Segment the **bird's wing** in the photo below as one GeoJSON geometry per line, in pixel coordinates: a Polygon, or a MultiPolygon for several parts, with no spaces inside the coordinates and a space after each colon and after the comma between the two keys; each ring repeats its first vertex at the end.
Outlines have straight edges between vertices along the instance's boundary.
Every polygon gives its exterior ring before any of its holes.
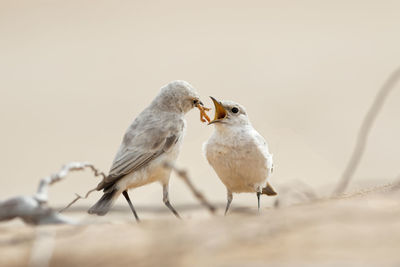
{"type": "Polygon", "coordinates": [[[273,172],[273,153],[272,155],[269,151],[268,145],[264,138],[256,131],[254,129],[254,132],[253,132],[257,145],[258,148],[263,155],[267,161],[267,166],[269,174],[273,172]]]}
{"type": "Polygon", "coordinates": [[[154,123],[147,127],[138,126],[132,125],[125,135],[124,139],[110,170],[109,175],[97,186],[97,190],[106,189],[124,176],[132,172],[136,171],[150,163],[154,159],[166,152],[168,152],[179,139],[181,135],[180,127],[172,126],[161,125],[154,123]]]}
{"type": "Polygon", "coordinates": [[[139,144],[131,149],[129,149],[114,161],[109,174],[109,177],[118,177],[123,176],[129,173],[137,170],[144,166],[152,160],[170,149],[172,145],[176,143],[179,137],[177,135],[170,133],[160,133],[151,143],[148,147],[148,145],[139,144]]]}

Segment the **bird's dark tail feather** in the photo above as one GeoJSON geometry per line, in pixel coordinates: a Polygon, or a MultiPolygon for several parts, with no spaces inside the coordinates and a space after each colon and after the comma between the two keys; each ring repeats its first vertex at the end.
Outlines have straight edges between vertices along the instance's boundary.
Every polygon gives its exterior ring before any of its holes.
{"type": "Polygon", "coordinates": [[[277,195],[277,193],[272,186],[268,183],[267,183],[266,187],[262,189],[262,194],[268,195],[269,196],[273,196],[277,195]]]}
{"type": "Polygon", "coordinates": [[[89,214],[96,214],[100,216],[102,216],[106,214],[110,209],[114,201],[114,197],[118,190],[115,189],[111,191],[103,194],[103,195],[88,211],[89,214]]]}

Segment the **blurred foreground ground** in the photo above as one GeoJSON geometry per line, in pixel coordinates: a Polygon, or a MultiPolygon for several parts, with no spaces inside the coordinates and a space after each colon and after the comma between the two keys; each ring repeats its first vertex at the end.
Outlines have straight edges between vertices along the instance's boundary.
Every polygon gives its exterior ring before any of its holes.
{"type": "Polygon", "coordinates": [[[78,218],[85,224],[77,226],[56,226],[28,227],[14,221],[0,226],[0,266],[46,266],[47,262],[51,266],[266,266],[297,266],[301,265],[324,266],[400,266],[400,256],[398,252],[400,241],[400,212],[399,193],[389,185],[373,189],[368,192],[359,192],[345,197],[304,204],[290,205],[277,209],[265,208],[258,215],[255,206],[245,208],[236,202],[229,216],[224,217],[220,208],[217,216],[211,216],[199,207],[188,207],[178,206],[184,219],[180,221],[176,219],[164,208],[138,208],[143,222],[136,225],[129,210],[116,208],[111,214],[103,218],[86,216],[83,210],[66,213],[66,215],[78,218]]]}

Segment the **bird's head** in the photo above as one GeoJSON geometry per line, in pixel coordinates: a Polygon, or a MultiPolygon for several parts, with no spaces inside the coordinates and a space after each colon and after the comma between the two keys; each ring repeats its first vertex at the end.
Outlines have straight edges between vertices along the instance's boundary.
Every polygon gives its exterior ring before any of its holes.
{"type": "Polygon", "coordinates": [[[199,94],[197,92],[188,82],[180,80],[176,80],[171,82],[165,86],[161,88],[161,90],[155,101],[158,105],[171,111],[186,113],[193,108],[204,104],[200,100],[199,94]]]}
{"type": "Polygon", "coordinates": [[[219,101],[212,97],[210,97],[214,103],[215,109],[215,115],[213,120],[208,124],[213,124],[223,126],[235,126],[246,125],[250,124],[245,108],[241,105],[232,101],[219,101]]]}

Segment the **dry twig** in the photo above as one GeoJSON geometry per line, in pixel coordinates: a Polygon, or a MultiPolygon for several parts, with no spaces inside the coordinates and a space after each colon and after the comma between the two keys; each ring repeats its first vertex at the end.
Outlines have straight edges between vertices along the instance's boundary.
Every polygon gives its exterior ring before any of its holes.
{"type": "Polygon", "coordinates": [[[92,164],[76,162],[71,162],[71,163],[64,165],[60,171],[42,179],[39,184],[36,194],[32,196],[22,196],[14,197],[4,201],[0,202],[0,221],[10,220],[17,217],[21,218],[25,222],[29,224],[36,224],[34,225],[47,224],[67,223],[71,224],[76,222],[60,214],[52,209],[47,205],[48,199],[48,186],[60,181],[66,177],[70,171],[84,170],[85,168],[89,168],[94,171],[96,177],[100,175],[104,177],[104,174],[98,171],[92,164]]]}
{"type": "Polygon", "coordinates": [[[212,213],[215,213],[216,209],[215,206],[210,203],[204,196],[200,191],[198,191],[191,181],[187,172],[187,171],[176,167],[175,165],[169,162],[164,162],[166,168],[169,168],[176,172],[176,173],[185,183],[189,188],[194,195],[201,203],[203,205],[212,213]]]}
{"type": "MultiPolygon", "coordinates": [[[[69,208],[71,206],[80,199],[87,199],[89,195],[93,192],[97,190],[97,187],[90,190],[86,193],[84,197],[83,197],[76,193],[75,192],[76,198],[73,200],[66,206],[60,210],[58,211],[61,212],[62,212],[69,208]]],[[[94,173],[94,175],[95,177],[100,176],[102,176],[104,180],[106,177],[106,175],[102,172],[97,169],[94,165],[87,163],[86,162],[84,168],[86,167],[91,169],[94,173]]]]}
{"type": "Polygon", "coordinates": [[[94,188],[90,190],[86,193],[84,197],[79,195],[80,194],[75,193],[76,197],[75,199],[71,201],[68,205],[58,211],[61,212],[59,213],[63,212],[71,206],[80,199],[87,199],[90,194],[95,191],[97,191],[97,187],[95,188],[94,188]]]}
{"type": "Polygon", "coordinates": [[[356,144],[351,157],[333,194],[336,195],[343,193],[346,189],[356,170],[364,153],[367,144],[367,140],[372,127],[376,119],[386,100],[389,93],[393,90],[400,79],[400,68],[398,68],[390,75],[377,94],[373,103],[365,116],[359,131],[357,139],[356,144]]]}

